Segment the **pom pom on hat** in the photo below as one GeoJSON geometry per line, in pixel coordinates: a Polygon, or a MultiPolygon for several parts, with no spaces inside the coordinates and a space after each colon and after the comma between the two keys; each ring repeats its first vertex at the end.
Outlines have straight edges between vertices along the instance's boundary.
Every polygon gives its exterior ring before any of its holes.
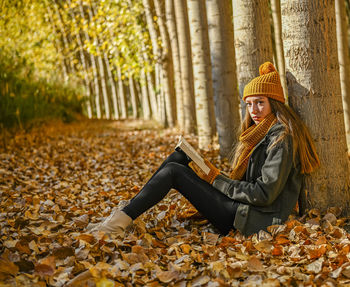
{"type": "Polygon", "coordinates": [[[245,86],[243,96],[243,101],[250,96],[255,96],[260,95],[268,97],[274,99],[283,103],[285,102],[283,91],[281,84],[279,75],[274,66],[271,62],[266,62],[259,66],[259,72],[260,76],[257,77],[252,80],[245,86]]]}
{"type": "Polygon", "coordinates": [[[262,64],[261,64],[259,68],[259,74],[262,75],[267,74],[272,72],[276,72],[276,70],[274,66],[271,62],[266,62],[262,64]]]}

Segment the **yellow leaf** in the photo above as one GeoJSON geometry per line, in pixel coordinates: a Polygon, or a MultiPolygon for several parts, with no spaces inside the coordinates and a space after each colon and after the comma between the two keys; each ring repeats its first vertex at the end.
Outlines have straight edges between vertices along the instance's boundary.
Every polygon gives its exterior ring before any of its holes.
{"type": "Polygon", "coordinates": [[[112,280],[106,278],[102,278],[97,281],[96,282],[96,286],[99,287],[113,287],[115,286],[115,282],[112,280]]]}

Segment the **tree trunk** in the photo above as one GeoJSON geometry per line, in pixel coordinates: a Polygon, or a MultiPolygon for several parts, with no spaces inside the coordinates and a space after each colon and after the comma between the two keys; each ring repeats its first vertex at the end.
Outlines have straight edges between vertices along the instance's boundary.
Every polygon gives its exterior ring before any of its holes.
{"type": "Polygon", "coordinates": [[[162,82],[163,82],[166,113],[166,117],[167,123],[170,127],[174,126],[176,121],[175,106],[176,106],[174,90],[174,77],[173,66],[172,53],[169,36],[165,23],[165,18],[164,11],[165,9],[163,0],[154,0],[155,9],[158,19],[158,24],[161,37],[162,41],[161,61],[163,72],[162,82]]]}
{"type": "Polygon", "coordinates": [[[120,115],[120,112],[118,102],[118,97],[116,85],[113,75],[111,67],[109,61],[109,59],[106,53],[103,53],[107,71],[110,84],[111,88],[111,95],[113,107],[113,119],[119,119],[120,115]]]}
{"type": "Polygon", "coordinates": [[[141,97],[142,101],[141,100],[142,105],[143,117],[144,119],[148,120],[151,118],[151,114],[150,101],[147,86],[147,81],[145,71],[144,69],[141,69],[140,74],[141,96],[142,95],[141,97]]]}
{"type": "MultiPolygon", "coordinates": [[[[159,120],[163,127],[167,127],[167,123],[166,108],[165,98],[164,91],[164,90],[161,86],[161,88],[157,96],[158,96],[157,101],[158,106],[157,107],[159,116],[159,120]]],[[[161,70],[161,76],[163,79],[163,70],[161,70]]],[[[149,74],[148,72],[147,77],[149,80],[150,73],[149,74]]],[[[150,89],[150,86],[149,87],[150,89]]]]}
{"type": "Polygon", "coordinates": [[[179,54],[179,49],[177,33],[176,28],[176,24],[173,0],[165,0],[166,20],[167,28],[169,33],[172,55],[174,74],[175,95],[176,101],[177,124],[180,130],[184,131],[184,116],[183,95],[181,79],[181,70],[179,54]]]}
{"type": "MultiPolygon", "coordinates": [[[[271,32],[268,7],[268,0],[262,0],[258,1],[254,0],[233,0],[234,37],[235,41],[236,62],[238,83],[240,98],[242,98],[245,85],[255,77],[259,75],[259,66],[266,61],[273,61],[273,56],[271,38],[271,32]]],[[[245,110],[245,104],[241,101],[242,118],[244,116],[245,110]]]]}
{"type": "Polygon", "coordinates": [[[321,163],[321,167],[310,177],[306,178],[305,187],[309,195],[311,206],[316,207],[323,211],[330,206],[338,206],[347,210],[350,198],[349,191],[349,182],[350,176],[349,165],[346,153],[346,142],[343,115],[337,52],[336,31],[334,1],[322,1],[306,0],[294,1],[282,0],[281,5],[284,51],[286,58],[286,65],[288,85],[289,103],[299,114],[309,128],[314,139],[321,163]]]}
{"type": "Polygon", "coordinates": [[[71,73],[75,73],[75,70],[73,58],[72,54],[70,50],[68,37],[66,32],[63,19],[57,3],[57,0],[54,0],[54,5],[56,13],[58,20],[58,27],[60,31],[62,38],[64,50],[65,51],[64,54],[67,55],[69,63],[69,68],[70,66],[69,72],[71,73]]]}
{"type": "Polygon", "coordinates": [[[208,20],[210,49],[212,68],[212,72],[214,95],[216,125],[219,138],[220,156],[227,157],[236,141],[236,136],[240,126],[239,101],[239,96],[237,88],[235,57],[233,28],[232,19],[232,8],[230,0],[206,0],[208,20]]]}
{"type": "Polygon", "coordinates": [[[211,68],[210,57],[210,52],[208,34],[208,27],[205,3],[201,0],[188,0],[187,3],[191,39],[192,57],[194,80],[194,85],[198,134],[199,142],[199,148],[202,149],[208,150],[212,143],[212,139],[215,132],[215,121],[213,99],[213,92],[211,68]]]}
{"type": "Polygon", "coordinates": [[[181,79],[183,92],[184,112],[184,130],[186,133],[190,133],[194,132],[196,124],[195,109],[195,101],[194,96],[192,62],[191,55],[191,51],[189,31],[189,27],[186,0],[174,0],[175,13],[176,19],[178,40],[179,46],[179,50],[181,69],[181,79]]]}
{"type": "Polygon", "coordinates": [[[274,32],[275,45],[277,58],[277,66],[285,98],[288,100],[288,92],[286,79],[285,72],[285,66],[283,49],[282,34],[281,15],[280,0],[271,0],[271,6],[273,22],[274,32]]]}
{"type": "Polygon", "coordinates": [[[346,17],[345,10],[345,5],[344,1],[336,0],[335,1],[336,20],[337,30],[338,56],[340,68],[341,91],[342,95],[344,112],[345,126],[347,141],[348,152],[350,150],[350,80],[350,73],[349,52],[348,48],[347,27],[346,17]]]}
{"type": "MultiPolygon", "coordinates": [[[[94,55],[89,52],[90,58],[93,74],[94,81],[95,99],[96,115],[99,120],[101,117],[101,113],[100,96],[99,83],[98,78],[98,74],[96,60],[94,56],[94,55]]],[[[80,14],[82,19],[84,19],[84,23],[86,21],[84,13],[84,9],[82,1],[80,0],[79,2],[80,14]]],[[[84,29],[84,34],[86,42],[90,42],[90,37],[87,31],[85,30],[84,29]]]]}
{"type": "MultiPolygon", "coordinates": [[[[128,115],[127,114],[127,100],[124,89],[122,77],[121,67],[117,65],[116,67],[117,73],[117,77],[118,91],[120,108],[121,116],[122,119],[126,119],[128,115]]],[[[117,51],[117,57],[119,57],[119,53],[117,51]]]]}
{"type": "MultiPolygon", "coordinates": [[[[88,118],[90,119],[92,118],[92,114],[91,101],[90,103],[91,97],[91,93],[90,80],[88,74],[88,68],[87,61],[85,57],[83,41],[81,37],[78,24],[77,24],[74,11],[70,8],[70,15],[72,19],[73,24],[76,31],[76,37],[79,48],[79,53],[80,59],[83,69],[84,82],[86,91],[86,107],[88,115],[88,118]]],[[[71,8],[71,0],[68,0],[68,3],[71,8]]]]}
{"type": "MultiPolygon", "coordinates": [[[[158,99],[156,98],[156,94],[154,85],[154,81],[151,72],[147,72],[145,75],[147,78],[148,83],[147,83],[149,99],[150,103],[150,109],[151,115],[155,120],[160,121],[160,111],[158,111],[158,99]]],[[[149,61],[148,57],[144,43],[142,43],[142,50],[144,51],[142,57],[145,63],[149,63],[149,61]]],[[[156,64],[155,67],[155,76],[159,75],[160,71],[156,71],[158,66],[156,64]]]]}
{"type": "MultiPolygon", "coordinates": [[[[107,86],[107,79],[105,73],[104,62],[102,57],[103,51],[101,50],[99,37],[98,37],[96,32],[96,35],[93,40],[98,54],[97,56],[99,71],[101,86],[102,93],[104,106],[105,115],[106,119],[111,119],[110,112],[108,95],[107,86]]],[[[93,5],[91,2],[89,6],[88,4],[88,13],[90,22],[94,25],[93,21],[94,13],[92,5],[93,5]]]]}
{"type": "MultiPolygon", "coordinates": [[[[151,0],[141,0],[144,6],[147,26],[151,40],[152,46],[153,55],[155,60],[155,89],[149,94],[151,102],[153,118],[160,121],[160,115],[157,106],[157,99],[153,100],[156,98],[155,90],[159,91],[161,87],[160,86],[160,80],[162,76],[162,69],[160,64],[161,54],[160,48],[158,44],[158,36],[157,31],[155,27],[154,18],[153,7],[151,4],[151,0]]],[[[148,57],[144,59],[148,62],[148,57]]],[[[149,84],[153,85],[153,81],[149,84]]]]}
{"type": "Polygon", "coordinates": [[[130,72],[128,77],[129,81],[129,88],[131,101],[132,109],[132,118],[136,119],[137,117],[138,119],[138,106],[136,93],[134,85],[134,81],[132,76],[130,72]]]}
{"type": "Polygon", "coordinates": [[[67,84],[69,79],[68,72],[69,69],[65,58],[63,41],[62,36],[58,34],[58,29],[53,18],[53,13],[51,9],[50,10],[50,5],[46,4],[46,8],[48,13],[47,15],[53,32],[56,35],[55,40],[55,45],[56,51],[60,57],[62,69],[63,79],[63,83],[67,84]],[[58,38],[61,38],[61,41],[58,40],[58,38]]]}

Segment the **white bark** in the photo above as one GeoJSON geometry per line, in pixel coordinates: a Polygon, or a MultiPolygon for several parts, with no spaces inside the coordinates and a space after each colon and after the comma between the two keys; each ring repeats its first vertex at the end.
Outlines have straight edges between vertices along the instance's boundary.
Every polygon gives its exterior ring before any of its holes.
{"type": "Polygon", "coordinates": [[[186,133],[190,133],[194,131],[196,124],[195,108],[195,104],[193,82],[193,76],[191,55],[191,51],[189,31],[189,27],[186,0],[174,0],[175,14],[176,18],[178,39],[179,46],[179,50],[181,69],[181,79],[183,92],[184,110],[184,129],[186,133]]]}
{"type": "Polygon", "coordinates": [[[184,128],[184,103],[182,86],[181,79],[181,70],[179,52],[178,38],[177,36],[176,23],[173,0],[165,0],[166,17],[166,21],[167,27],[169,34],[172,53],[173,64],[174,70],[174,79],[176,103],[177,119],[177,123],[179,127],[183,132],[184,128]]]}
{"type": "Polygon", "coordinates": [[[271,0],[271,6],[274,29],[274,32],[275,44],[277,60],[277,68],[280,76],[281,84],[283,88],[285,98],[288,100],[288,92],[285,71],[284,55],[283,48],[282,34],[281,15],[280,0],[271,0]]]}
{"type": "MultiPolygon", "coordinates": [[[[93,72],[94,83],[95,97],[95,101],[96,115],[97,119],[100,119],[101,117],[101,113],[100,96],[99,87],[98,74],[96,60],[94,56],[94,55],[89,52],[91,64],[93,72]]],[[[79,0],[79,5],[81,17],[83,19],[85,19],[83,4],[81,0],[79,0]]],[[[90,37],[86,30],[84,30],[84,34],[86,41],[90,42],[90,37]]]]}
{"type": "Polygon", "coordinates": [[[158,19],[157,21],[159,29],[162,42],[161,61],[163,73],[163,77],[162,78],[164,95],[166,115],[166,121],[168,126],[173,127],[176,121],[175,106],[176,106],[174,90],[174,78],[173,66],[172,53],[169,36],[165,23],[165,18],[164,11],[165,9],[163,0],[154,0],[155,9],[158,19]]]}
{"type": "Polygon", "coordinates": [[[208,20],[210,49],[212,69],[215,109],[216,126],[218,131],[220,150],[220,155],[224,157],[229,155],[233,145],[236,141],[236,136],[240,126],[239,97],[237,86],[235,58],[234,43],[232,16],[232,9],[230,0],[206,0],[208,20]]]}
{"type": "MultiPolygon", "coordinates": [[[[245,85],[251,80],[259,75],[259,66],[266,61],[273,61],[273,57],[271,37],[271,32],[268,7],[268,0],[233,0],[233,8],[234,30],[235,46],[238,84],[240,96],[242,98],[245,85]]],[[[241,101],[242,109],[242,117],[245,111],[243,103],[241,101]]]]}
{"type": "Polygon", "coordinates": [[[314,139],[321,163],[321,167],[311,177],[307,177],[305,188],[309,194],[312,207],[316,207],[323,211],[330,206],[338,206],[347,209],[350,197],[349,193],[350,177],[349,164],[346,153],[346,143],[339,75],[339,68],[337,56],[336,27],[335,18],[334,1],[325,1],[303,0],[295,1],[281,0],[281,8],[284,48],[288,85],[289,103],[298,113],[309,128],[314,139]]]}
{"type": "Polygon", "coordinates": [[[348,151],[350,151],[350,80],[350,66],[348,45],[347,32],[346,11],[345,4],[343,0],[335,0],[336,21],[337,29],[338,58],[339,59],[341,88],[343,102],[344,116],[348,151]]]}
{"type": "MultiPolygon", "coordinates": [[[[75,18],[75,14],[72,10],[72,8],[70,8],[70,13],[74,27],[77,32],[76,33],[76,37],[79,48],[79,53],[80,59],[83,69],[84,81],[86,93],[86,107],[88,115],[88,118],[91,119],[92,117],[92,109],[90,101],[91,99],[91,95],[90,82],[88,74],[88,67],[86,58],[85,58],[83,41],[80,34],[79,27],[77,23],[75,18]]],[[[71,7],[71,0],[68,0],[68,3],[71,7]]]]}
{"type": "Polygon", "coordinates": [[[205,4],[202,0],[188,0],[187,2],[191,41],[194,82],[197,124],[199,144],[199,148],[207,150],[209,149],[212,143],[212,139],[215,132],[215,123],[213,99],[213,93],[211,69],[210,58],[210,54],[208,34],[208,28],[205,4]]]}

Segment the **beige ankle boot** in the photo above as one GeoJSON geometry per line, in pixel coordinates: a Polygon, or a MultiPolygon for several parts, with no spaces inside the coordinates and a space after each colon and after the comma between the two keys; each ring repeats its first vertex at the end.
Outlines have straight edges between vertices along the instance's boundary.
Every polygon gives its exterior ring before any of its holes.
{"type": "Polygon", "coordinates": [[[87,229],[91,231],[91,232],[96,231],[102,231],[109,234],[113,234],[122,237],[124,236],[125,229],[132,223],[132,219],[124,212],[116,209],[102,222],[98,224],[90,224],[87,229]]]}

